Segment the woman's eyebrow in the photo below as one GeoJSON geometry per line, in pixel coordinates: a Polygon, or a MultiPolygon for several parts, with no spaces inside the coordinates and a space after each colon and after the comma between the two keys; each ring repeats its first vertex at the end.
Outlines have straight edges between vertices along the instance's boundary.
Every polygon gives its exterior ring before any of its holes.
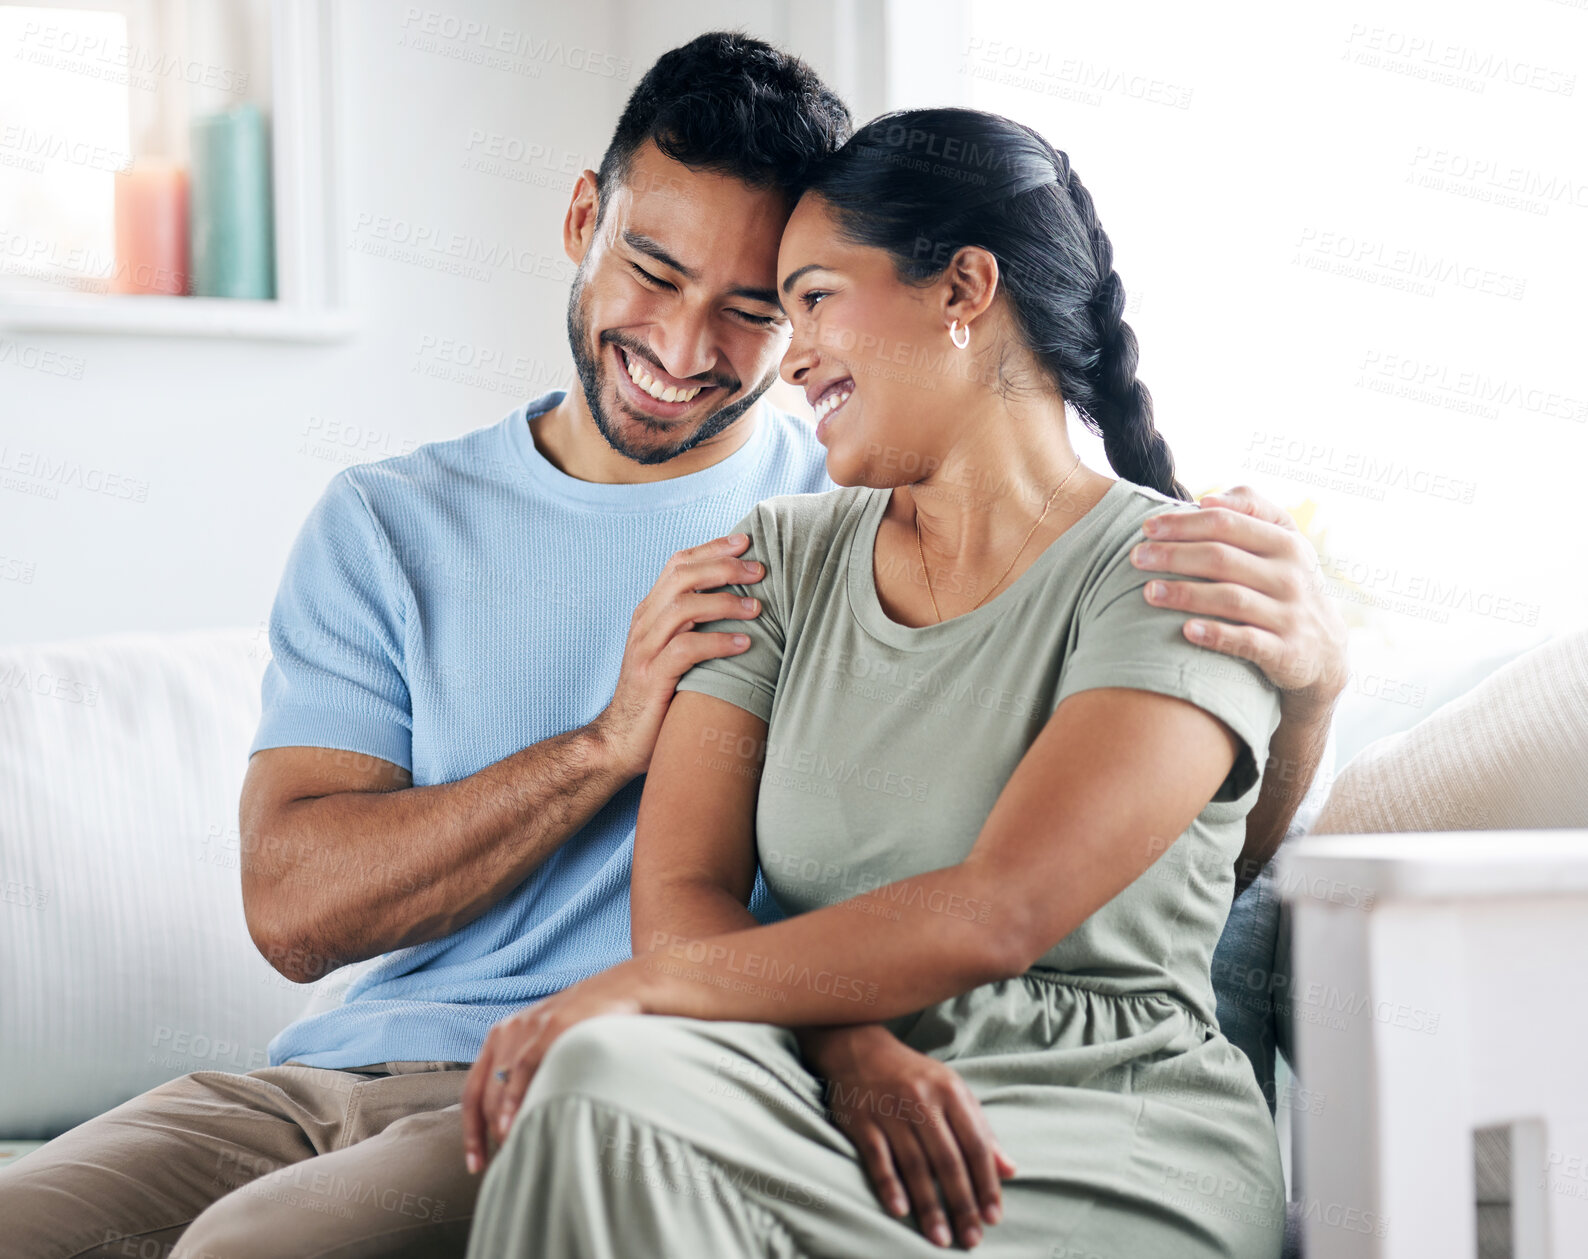
{"type": "Polygon", "coordinates": [[[791,294],[793,284],[802,276],[810,271],[828,269],[822,264],[811,263],[799,268],[788,275],[784,280],[781,287],[784,294],[791,294]]]}

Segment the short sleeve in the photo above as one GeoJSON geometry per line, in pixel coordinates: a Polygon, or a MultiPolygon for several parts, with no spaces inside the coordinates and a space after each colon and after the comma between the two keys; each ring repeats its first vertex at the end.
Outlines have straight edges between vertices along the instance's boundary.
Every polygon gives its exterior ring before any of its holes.
{"type": "MultiPolygon", "coordinates": [[[[1182,632],[1188,613],[1149,604],[1143,591],[1147,582],[1164,574],[1136,567],[1130,560],[1130,549],[1146,538],[1137,528],[1082,598],[1073,649],[1061,667],[1054,707],[1071,695],[1095,688],[1116,687],[1153,691],[1187,700],[1224,721],[1245,745],[1213,800],[1237,801],[1259,782],[1268,754],[1269,740],[1280,719],[1279,693],[1257,665],[1189,642],[1182,632]]],[[[1173,574],[1173,580],[1205,580],[1173,574]]]]}
{"type": "Polygon", "coordinates": [[[272,656],[262,683],[262,720],[249,753],[285,745],[336,748],[373,755],[411,770],[412,720],[403,649],[407,590],[385,534],[378,527],[358,487],[344,470],[329,485],[296,538],[271,612],[269,634],[272,656]]]}
{"type": "Polygon", "coordinates": [[[783,558],[772,514],[759,504],[726,533],[746,533],[751,540],[739,558],[762,562],[765,571],[759,582],[728,585],[719,589],[760,599],[760,611],[754,619],[729,618],[696,624],[696,631],[746,633],[752,642],[740,653],[699,661],[680,677],[676,690],[701,692],[718,697],[769,722],[784,652],[783,558]]]}

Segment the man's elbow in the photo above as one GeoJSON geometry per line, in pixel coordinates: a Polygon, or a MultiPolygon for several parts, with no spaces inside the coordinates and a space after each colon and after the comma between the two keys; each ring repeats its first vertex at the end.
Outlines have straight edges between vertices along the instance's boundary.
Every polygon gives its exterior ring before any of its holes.
{"type": "Polygon", "coordinates": [[[313,983],[345,964],[343,960],[333,957],[313,943],[308,937],[257,929],[250,919],[249,931],[255,946],[268,963],[282,976],[294,983],[305,984],[313,983]]]}
{"type": "Polygon", "coordinates": [[[245,918],[251,939],[261,955],[284,978],[299,984],[312,982],[331,969],[323,960],[316,962],[316,950],[309,942],[304,933],[261,904],[258,896],[251,897],[244,893],[245,918]]]}
{"type": "Polygon", "coordinates": [[[258,951],[279,974],[295,983],[310,983],[332,968],[314,947],[307,924],[293,911],[296,898],[285,886],[279,872],[258,857],[269,848],[269,838],[258,830],[249,829],[242,834],[243,863],[241,883],[244,914],[249,935],[258,951]]]}

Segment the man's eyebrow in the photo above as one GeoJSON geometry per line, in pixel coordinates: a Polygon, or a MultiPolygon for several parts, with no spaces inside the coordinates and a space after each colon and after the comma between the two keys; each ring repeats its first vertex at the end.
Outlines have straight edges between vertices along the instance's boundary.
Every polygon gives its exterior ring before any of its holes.
{"type": "Polygon", "coordinates": [[[698,272],[682,263],[672,256],[659,242],[645,234],[625,229],[622,235],[624,242],[634,249],[662,263],[688,279],[698,279],[698,272]]]}
{"type": "MultiPolygon", "coordinates": [[[[676,259],[655,239],[643,233],[625,229],[623,239],[630,247],[664,264],[687,279],[693,280],[698,279],[698,272],[676,259]]],[[[780,305],[775,289],[739,287],[729,291],[732,296],[773,306],[780,305]]]]}
{"type": "Polygon", "coordinates": [[[788,275],[781,285],[783,294],[791,294],[794,283],[802,276],[810,271],[828,269],[821,264],[812,263],[797,269],[788,275]]]}

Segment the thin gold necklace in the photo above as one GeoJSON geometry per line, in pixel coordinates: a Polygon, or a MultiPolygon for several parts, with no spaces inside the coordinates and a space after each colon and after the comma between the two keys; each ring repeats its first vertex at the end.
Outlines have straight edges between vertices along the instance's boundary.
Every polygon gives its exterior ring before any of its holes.
{"type": "MultiPolygon", "coordinates": [[[[969,610],[973,611],[981,606],[991,592],[1001,585],[1036,530],[1049,511],[1053,500],[1079,467],[1081,462],[1079,455],[1076,463],[1050,494],[1041,513],[1033,524],[1003,573],[999,578],[969,610]]],[[[914,522],[918,546],[918,551],[937,623],[941,623],[943,619],[933,592],[929,570],[926,564],[919,526],[919,515],[916,511],[914,522]]]]}

